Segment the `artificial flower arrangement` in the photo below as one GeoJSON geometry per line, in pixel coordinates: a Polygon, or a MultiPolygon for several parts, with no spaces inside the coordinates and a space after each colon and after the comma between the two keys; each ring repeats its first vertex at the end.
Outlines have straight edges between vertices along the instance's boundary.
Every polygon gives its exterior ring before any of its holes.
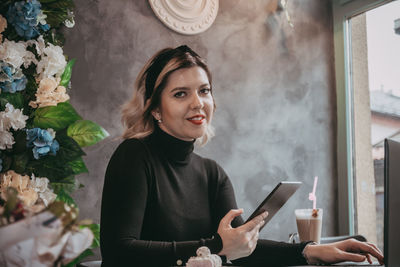
{"type": "Polygon", "coordinates": [[[68,60],[63,51],[64,38],[62,32],[62,27],[74,27],[73,0],[2,0],[0,4],[0,237],[0,265],[19,266],[72,266],[82,258],[91,254],[90,247],[98,246],[99,226],[85,221],[77,222],[78,209],[70,194],[79,187],[74,175],[88,171],[82,158],[85,154],[81,147],[93,145],[109,135],[100,125],[82,118],[69,102],[68,90],[72,90],[70,80],[74,59],[68,60]]]}

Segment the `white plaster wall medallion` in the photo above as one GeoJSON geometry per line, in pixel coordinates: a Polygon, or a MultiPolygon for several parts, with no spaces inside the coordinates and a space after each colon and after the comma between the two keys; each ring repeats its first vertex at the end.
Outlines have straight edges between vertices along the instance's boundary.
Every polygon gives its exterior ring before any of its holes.
{"type": "Polygon", "coordinates": [[[150,5],[155,14],[160,20],[164,24],[169,28],[181,34],[190,35],[201,33],[208,29],[212,24],[217,16],[219,4],[219,0],[149,0],[150,5]]]}

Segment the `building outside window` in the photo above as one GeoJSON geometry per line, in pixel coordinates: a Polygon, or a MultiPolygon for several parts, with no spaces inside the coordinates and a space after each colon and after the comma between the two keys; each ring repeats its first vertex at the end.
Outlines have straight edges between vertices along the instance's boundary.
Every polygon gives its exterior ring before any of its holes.
{"type": "Polygon", "coordinates": [[[384,153],[383,142],[385,138],[391,138],[400,141],[400,11],[400,1],[384,1],[337,0],[333,1],[335,24],[335,59],[338,105],[338,138],[339,194],[339,210],[344,210],[341,215],[347,215],[348,228],[340,228],[340,234],[364,234],[369,241],[376,242],[381,249],[383,248],[383,165],[384,153]]]}

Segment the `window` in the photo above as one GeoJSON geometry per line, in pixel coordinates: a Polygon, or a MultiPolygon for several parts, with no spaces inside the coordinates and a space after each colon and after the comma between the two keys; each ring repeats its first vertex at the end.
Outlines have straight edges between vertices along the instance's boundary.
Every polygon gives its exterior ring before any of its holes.
{"type": "Polygon", "coordinates": [[[350,234],[359,233],[365,235],[370,241],[377,242],[379,247],[383,248],[383,141],[385,137],[400,138],[400,78],[397,77],[400,72],[400,11],[400,1],[334,1],[335,51],[335,64],[337,88],[338,123],[339,207],[339,216],[343,217],[339,225],[340,234],[350,234]]]}

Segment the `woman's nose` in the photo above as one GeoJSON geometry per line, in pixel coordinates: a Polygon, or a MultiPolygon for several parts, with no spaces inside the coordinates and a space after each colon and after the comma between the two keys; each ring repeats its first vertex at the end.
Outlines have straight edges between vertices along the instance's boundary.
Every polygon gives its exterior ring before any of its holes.
{"type": "Polygon", "coordinates": [[[199,95],[195,94],[192,99],[191,106],[192,109],[199,109],[203,108],[204,104],[203,101],[199,95]]]}

